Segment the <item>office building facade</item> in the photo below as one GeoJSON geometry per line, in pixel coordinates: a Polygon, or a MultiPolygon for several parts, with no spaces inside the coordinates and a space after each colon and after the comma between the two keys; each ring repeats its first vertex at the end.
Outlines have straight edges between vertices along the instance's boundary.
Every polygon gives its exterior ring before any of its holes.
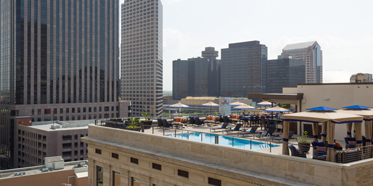
{"type": "Polygon", "coordinates": [[[126,0],[121,6],[121,88],[122,86],[121,95],[122,100],[132,101],[132,116],[139,116],[144,113],[148,113],[154,117],[160,116],[163,111],[163,24],[163,11],[161,0],[126,0]]]}
{"type": "Polygon", "coordinates": [[[267,47],[258,41],[251,41],[247,42],[229,44],[229,48],[221,49],[221,96],[230,97],[247,97],[247,94],[252,93],[262,93],[266,92],[266,67],[265,67],[267,59],[267,47]]]}
{"type": "Polygon", "coordinates": [[[357,83],[372,82],[372,74],[366,73],[359,73],[351,75],[350,80],[351,83],[357,83]]]}
{"type": "Polygon", "coordinates": [[[206,47],[205,51],[202,51],[202,55],[205,58],[191,58],[187,60],[180,60],[180,59],[173,61],[173,100],[180,100],[189,96],[201,97],[208,96],[216,97],[220,95],[220,60],[216,59],[218,54],[213,47],[206,47]],[[208,50],[210,54],[206,56],[206,52],[208,50]]]}
{"type": "Polygon", "coordinates": [[[323,81],[323,59],[321,47],[317,42],[318,41],[311,41],[309,42],[299,43],[286,45],[283,49],[283,50],[281,55],[286,56],[291,56],[293,60],[294,59],[299,59],[304,60],[306,64],[306,68],[305,71],[306,77],[305,82],[308,83],[322,83],[323,81]]]}
{"type": "Polygon", "coordinates": [[[116,117],[125,117],[129,113],[122,112],[119,108],[128,108],[129,102],[118,102],[117,85],[119,74],[118,70],[119,64],[119,25],[119,0],[83,0],[79,1],[69,0],[29,0],[9,1],[1,0],[0,5],[0,82],[1,137],[0,149],[12,149],[14,117],[19,116],[30,116],[32,121],[75,120],[116,117]]]}
{"type": "Polygon", "coordinates": [[[304,72],[305,68],[305,62],[302,60],[293,59],[283,56],[279,56],[279,58],[275,60],[268,60],[266,65],[267,69],[267,89],[266,93],[282,93],[283,87],[295,87],[299,84],[305,84],[305,76],[304,72]]]}

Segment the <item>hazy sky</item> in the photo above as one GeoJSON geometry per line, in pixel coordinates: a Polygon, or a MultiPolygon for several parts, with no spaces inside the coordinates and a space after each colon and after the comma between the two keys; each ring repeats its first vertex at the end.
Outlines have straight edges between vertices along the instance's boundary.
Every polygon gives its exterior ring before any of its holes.
{"type": "Polygon", "coordinates": [[[286,44],[316,40],[320,44],[323,51],[324,82],[348,82],[351,74],[359,72],[372,73],[373,63],[373,25],[372,21],[373,15],[373,1],[369,0],[350,1],[340,0],[314,0],[310,1],[290,0],[162,0],[164,22],[163,29],[164,35],[163,62],[164,70],[163,75],[164,79],[163,90],[172,90],[172,61],[178,59],[184,59],[201,56],[201,51],[207,46],[214,46],[219,52],[220,59],[220,48],[227,48],[229,43],[257,40],[268,47],[268,59],[276,59],[286,44]]]}

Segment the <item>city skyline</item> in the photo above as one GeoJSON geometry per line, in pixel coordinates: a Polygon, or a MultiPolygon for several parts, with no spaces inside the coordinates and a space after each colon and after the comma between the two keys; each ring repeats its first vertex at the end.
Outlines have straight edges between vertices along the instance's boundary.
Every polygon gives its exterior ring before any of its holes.
{"type": "MultiPolygon", "coordinates": [[[[287,44],[311,41],[315,40],[322,46],[324,62],[323,82],[349,82],[349,77],[355,73],[370,73],[369,69],[373,69],[373,63],[368,62],[373,60],[373,56],[368,54],[369,48],[373,48],[373,25],[363,24],[368,18],[373,16],[368,7],[372,6],[373,2],[367,1],[362,1],[358,4],[351,2],[345,2],[341,3],[318,1],[312,4],[294,1],[249,1],[233,0],[228,8],[223,1],[216,1],[206,0],[202,1],[190,0],[164,0],[164,72],[172,72],[172,61],[176,59],[184,59],[197,56],[201,50],[208,46],[212,46],[218,51],[227,47],[229,43],[242,42],[254,40],[258,40],[267,45],[268,49],[268,59],[275,59],[281,54],[282,50],[287,44]],[[193,8],[193,15],[186,13],[193,8]],[[311,14],[312,10],[317,10],[317,14],[311,14]],[[308,7],[307,11],[299,7],[308,7]],[[322,2],[322,7],[318,6],[322,2]],[[213,9],[210,4],[214,4],[213,9]]],[[[164,90],[172,90],[172,73],[164,73],[164,90]]]]}

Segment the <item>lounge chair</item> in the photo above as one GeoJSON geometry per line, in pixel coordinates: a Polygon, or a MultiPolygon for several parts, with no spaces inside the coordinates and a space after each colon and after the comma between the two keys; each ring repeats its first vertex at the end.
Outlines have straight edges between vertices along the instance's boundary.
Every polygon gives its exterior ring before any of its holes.
{"type": "Polygon", "coordinates": [[[298,150],[295,146],[291,145],[290,144],[289,149],[291,152],[291,156],[302,157],[302,158],[306,158],[306,154],[304,152],[300,152],[300,150],[298,150]]]}
{"type": "Polygon", "coordinates": [[[163,119],[162,122],[163,122],[163,126],[169,128],[173,127],[174,126],[170,123],[167,123],[169,122],[165,119],[163,119]]]}
{"type": "Polygon", "coordinates": [[[313,152],[313,159],[316,159],[326,161],[327,149],[324,143],[325,142],[312,142],[313,152]]]}
{"type": "Polygon", "coordinates": [[[199,126],[203,125],[205,123],[198,118],[200,117],[196,117],[194,118],[195,120],[195,124],[199,126]]]}
{"type": "Polygon", "coordinates": [[[161,118],[157,118],[158,123],[158,127],[163,127],[163,122],[161,118]]]}
{"type": "Polygon", "coordinates": [[[346,149],[351,148],[349,149],[356,148],[356,138],[354,137],[349,137],[351,138],[345,137],[346,147],[346,149]]]}
{"type": "Polygon", "coordinates": [[[194,117],[190,116],[189,119],[189,124],[195,124],[195,120],[194,117]]]}
{"type": "Polygon", "coordinates": [[[242,124],[237,124],[234,129],[227,129],[223,131],[228,133],[229,132],[236,131],[240,131],[240,129],[242,126],[242,124]]]}
{"type": "Polygon", "coordinates": [[[261,134],[260,138],[265,138],[265,140],[269,140],[270,137],[274,135],[273,134],[276,130],[276,128],[269,128],[266,133],[261,134]]]}
{"type": "MultiPolygon", "coordinates": [[[[272,142],[274,140],[278,140],[279,141],[283,140],[283,136],[276,136],[272,138],[272,142]]],[[[293,136],[295,132],[293,131],[289,131],[289,135],[288,139],[293,139],[293,136]]]]}
{"type": "Polygon", "coordinates": [[[221,127],[211,128],[211,129],[215,131],[216,130],[226,129],[226,127],[227,127],[229,123],[224,123],[221,127]]]}
{"type": "Polygon", "coordinates": [[[255,134],[257,129],[258,129],[259,126],[253,126],[250,131],[242,131],[237,133],[238,136],[241,135],[244,137],[244,135],[249,134],[255,134]]]}

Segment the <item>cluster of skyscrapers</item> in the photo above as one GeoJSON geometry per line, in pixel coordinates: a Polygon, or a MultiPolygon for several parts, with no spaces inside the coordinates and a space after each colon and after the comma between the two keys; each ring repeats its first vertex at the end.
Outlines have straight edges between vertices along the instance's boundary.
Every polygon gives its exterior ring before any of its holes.
{"type": "Polygon", "coordinates": [[[54,121],[85,120],[103,118],[120,118],[148,113],[152,116],[160,116],[162,112],[163,67],[162,44],[162,4],[160,0],[126,0],[120,8],[120,0],[20,0],[14,1],[0,0],[0,7],[0,153],[12,158],[16,118],[26,116],[30,117],[32,121],[54,121]],[[121,11],[121,42],[119,37],[120,9],[121,11]]]}
{"type": "MultiPolygon", "coordinates": [[[[177,60],[173,61],[173,99],[178,100],[187,96],[217,96],[240,97],[245,97],[249,94],[266,93],[282,93],[282,87],[293,87],[301,83],[322,83],[322,53],[320,45],[315,41],[294,44],[290,44],[284,47],[282,52],[278,59],[268,60],[267,47],[258,41],[245,42],[229,44],[229,47],[221,50],[221,60],[216,59],[218,52],[214,51],[214,58],[212,59],[202,54],[202,58],[193,58],[186,60],[177,60]],[[205,90],[216,90],[212,92],[205,90]]],[[[213,50],[213,47],[207,47],[206,50],[213,50]]],[[[204,50],[203,54],[207,53],[204,50]]]]}

